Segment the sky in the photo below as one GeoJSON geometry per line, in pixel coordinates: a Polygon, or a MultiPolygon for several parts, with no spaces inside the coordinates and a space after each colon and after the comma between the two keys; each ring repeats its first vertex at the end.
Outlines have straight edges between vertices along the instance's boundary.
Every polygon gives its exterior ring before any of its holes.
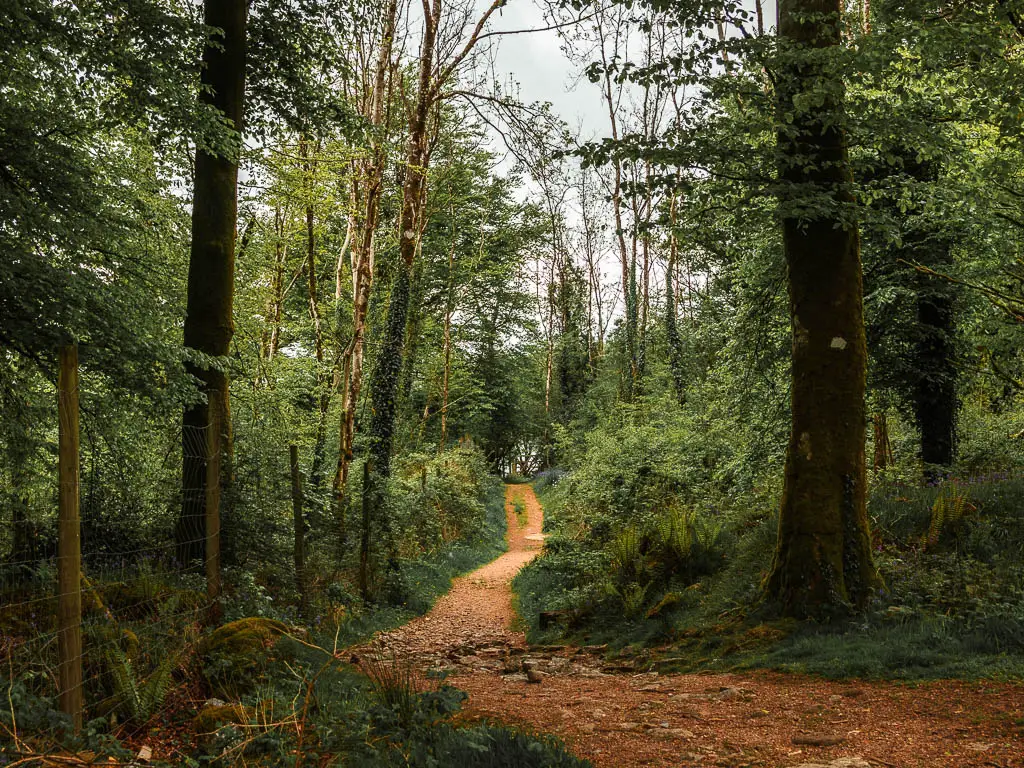
{"type": "MultiPolygon", "coordinates": [[[[585,140],[607,134],[607,116],[598,86],[579,76],[577,66],[571,63],[564,53],[558,31],[550,30],[502,37],[495,54],[495,67],[499,76],[510,76],[519,84],[521,101],[551,101],[556,112],[574,129],[578,129],[585,140]]],[[[510,0],[491,26],[491,30],[536,29],[546,26],[542,11],[534,0],[510,0]]],[[[776,0],[763,0],[762,5],[766,26],[773,27],[776,14],[776,0]]],[[[745,5],[753,10],[753,0],[748,0],[745,5]]],[[[483,0],[480,4],[482,11],[489,2],[483,0]]]]}
{"type": "MultiPolygon", "coordinates": [[[[577,66],[571,63],[562,50],[562,42],[556,29],[502,37],[498,46],[495,58],[495,66],[499,75],[509,75],[520,84],[522,101],[551,101],[556,112],[573,128],[581,127],[584,136],[599,135],[606,130],[607,121],[598,86],[578,76],[577,66]]],[[[493,26],[494,30],[534,29],[546,26],[541,9],[531,0],[510,0],[493,26]]]]}

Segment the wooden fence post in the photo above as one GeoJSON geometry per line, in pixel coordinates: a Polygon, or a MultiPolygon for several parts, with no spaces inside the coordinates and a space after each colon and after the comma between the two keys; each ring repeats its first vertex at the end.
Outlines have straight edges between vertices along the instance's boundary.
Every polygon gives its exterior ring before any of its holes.
{"type": "Polygon", "coordinates": [[[77,345],[65,345],[60,348],[58,383],[59,449],[58,465],[59,485],[58,568],[58,655],[59,702],[61,711],[70,716],[76,733],[81,729],[83,718],[81,603],[81,550],[79,510],[79,386],[77,345]]]}
{"type": "Polygon", "coordinates": [[[295,583],[299,598],[300,614],[305,615],[307,611],[305,571],[305,525],[303,513],[302,487],[298,459],[298,447],[293,444],[289,446],[293,510],[294,532],[294,549],[293,554],[295,573],[295,583]]]}
{"type": "Polygon", "coordinates": [[[205,566],[207,585],[207,594],[211,604],[211,620],[215,622],[219,621],[220,613],[218,600],[221,595],[220,544],[220,482],[222,413],[220,392],[212,388],[207,392],[209,421],[206,438],[205,509],[205,530],[206,534],[205,551],[205,566]]]}

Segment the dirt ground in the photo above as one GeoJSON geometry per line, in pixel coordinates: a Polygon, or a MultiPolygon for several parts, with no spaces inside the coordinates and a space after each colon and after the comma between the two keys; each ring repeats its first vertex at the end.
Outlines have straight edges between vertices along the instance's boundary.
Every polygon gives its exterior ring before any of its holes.
{"type": "Polygon", "coordinates": [[[1009,683],[944,681],[914,685],[852,681],[836,682],[773,673],[694,675],[619,672],[603,663],[600,648],[527,647],[523,633],[516,631],[510,581],[519,569],[537,555],[541,546],[542,509],[529,485],[509,485],[506,496],[510,550],[491,563],[458,580],[429,614],[379,638],[385,649],[423,669],[448,672],[448,681],[469,693],[467,715],[496,718],[560,735],[576,753],[602,768],[632,768],[636,766],[736,766],[860,768],[892,768],[992,766],[999,768],[1024,768],[1024,686],[1009,683]],[[520,527],[515,510],[517,499],[526,509],[527,524],[520,527]]]}

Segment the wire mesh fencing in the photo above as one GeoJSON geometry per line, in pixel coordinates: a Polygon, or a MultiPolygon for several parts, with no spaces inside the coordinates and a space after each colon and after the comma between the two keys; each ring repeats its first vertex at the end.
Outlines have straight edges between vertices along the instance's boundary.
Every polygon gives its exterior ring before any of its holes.
{"type": "Polygon", "coordinates": [[[210,397],[210,420],[201,427],[184,426],[180,438],[182,463],[202,466],[203,471],[166,500],[166,514],[142,535],[135,530],[120,544],[114,531],[83,525],[79,513],[80,494],[77,355],[71,350],[61,350],[58,406],[57,519],[40,524],[28,512],[28,502],[16,499],[3,539],[7,553],[0,549],[0,662],[5,672],[9,713],[0,719],[0,744],[25,749],[21,733],[50,731],[58,740],[94,717],[144,723],[165,701],[189,643],[193,643],[206,623],[216,619],[220,593],[219,520],[220,422],[216,397],[210,397]],[[56,702],[67,718],[59,721],[17,722],[13,699],[56,702]],[[202,559],[183,560],[182,554],[199,552],[202,559]],[[181,520],[199,524],[181,526],[181,520]],[[175,517],[179,525],[166,525],[175,517]]]}

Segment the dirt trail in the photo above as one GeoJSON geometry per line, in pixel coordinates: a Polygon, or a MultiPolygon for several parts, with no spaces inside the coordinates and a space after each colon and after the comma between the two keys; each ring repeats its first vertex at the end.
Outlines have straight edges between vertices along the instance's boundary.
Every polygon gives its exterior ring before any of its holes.
{"type": "Polygon", "coordinates": [[[491,649],[490,656],[505,657],[514,649],[525,649],[525,634],[512,629],[515,615],[512,603],[511,580],[522,567],[539,554],[542,544],[542,509],[532,489],[529,485],[508,485],[506,489],[506,504],[508,551],[490,563],[463,577],[454,580],[451,590],[438,600],[430,612],[397,629],[379,636],[385,647],[399,656],[418,660],[422,663],[433,661],[436,667],[447,667],[446,660],[453,661],[468,656],[461,651],[491,649]],[[517,511],[517,501],[520,509],[525,509],[525,525],[521,525],[517,511]]]}
{"type": "Polygon", "coordinates": [[[976,766],[1024,768],[1024,686],[1000,683],[944,681],[911,686],[883,683],[834,682],[777,673],[678,675],[626,671],[604,664],[597,649],[562,647],[527,648],[523,634],[515,630],[510,579],[539,552],[542,511],[531,487],[507,486],[506,511],[509,517],[509,551],[491,563],[458,580],[430,613],[380,638],[389,649],[422,669],[447,670],[450,682],[469,693],[468,715],[490,716],[561,735],[575,752],[592,760],[598,768],[632,768],[636,766],[763,766],[767,768],[964,768],[976,766]],[[527,508],[527,525],[520,527],[514,511],[517,499],[527,508]],[[527,682],[527,669],[538,684],[527,682]]]}

